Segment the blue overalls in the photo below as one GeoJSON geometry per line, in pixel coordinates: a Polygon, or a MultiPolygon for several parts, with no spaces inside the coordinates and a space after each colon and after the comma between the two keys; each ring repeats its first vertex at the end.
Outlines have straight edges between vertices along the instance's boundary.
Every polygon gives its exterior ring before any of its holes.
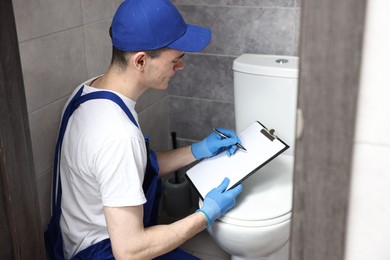
{"type": "MultiPolygon", "coordinates": [[[[59,163],[61,155],[61,147],[66,128],[70,117],[80,104],[92,99],[108,99],[119,105],[133,123],[138,127],[137,123],[131,112],[119,96],[109,91],[98,91],[82,95],[83,89],[82,86],[71,100],[65,110],[62,119],[55,150],[55,155],[53,177],[52,210],[52,215],[51,220],[45,233],[45,245],[52,260],[63,260],[63,243],[60,225],[61,209],[61,200],[62,192],[59,163]]],[[[161,195],[161,182],[158,177],[159,166],[156,155],[153,151],[149,150],[148,139],[145,137],[148,154],[147,166],[143,184],[143,190],[147,201],[144,205],[144,227],[152,226],[157,224],[159,203],[161,195]]],[[[70,259],[81,259],[106,260],[114,258],[111,248],[111,244],[109,239],[105,239],[79,252],[70,259]]],[[[160,260],[179,259],[199,259],[179,249],[176,249],[164,255],[156,258],[160,260]]]]}

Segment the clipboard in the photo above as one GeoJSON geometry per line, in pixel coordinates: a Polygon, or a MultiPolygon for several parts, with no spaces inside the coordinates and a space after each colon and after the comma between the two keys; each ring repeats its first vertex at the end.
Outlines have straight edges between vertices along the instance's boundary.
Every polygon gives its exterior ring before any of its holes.
{"type": "Polygon", "coordinates": [[[273,129],[269,130],[257,120],[248,127],[238,134],[242,144],[247,150],[237,149],[236,153],[230,157],[224,152],[213,157],[204,159],[190,169],[186,173],[186,177],[195,188],[202,200],[210,190],[220,185],[226,176],[231,180],[227,189],[231,189],[238,185],[246,179],[290,147],[276,135],[273,129]]]}

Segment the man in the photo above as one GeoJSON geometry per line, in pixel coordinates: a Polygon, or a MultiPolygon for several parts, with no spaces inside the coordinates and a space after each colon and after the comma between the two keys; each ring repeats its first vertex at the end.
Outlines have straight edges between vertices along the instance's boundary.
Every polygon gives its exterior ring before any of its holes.
{"type": "Polygon", "coordinates": [[[226,178],[221,185],[208,193],[201,209],[183,219],[168,225],[155,225],[156,198],[158,187],[157,178],[168,174],[196,160],[213,156],[223,151],[230,155],[234,154],[239,139],[233,131],[219,128],[228,138],[224,139],[213,133],[199,143],[166,152],[155,153],[149,152],[143,136],[138,124],[137,115],[134,109],[135,102],[145,90],[150,88],[164,90],[176,73],[184,68],[182,58],[186,52],[195,52],[204,49],[210,41],[211,33],[209,29],[186,24],[175,7],[167,0],[127,0],[120,5],[113,19],[111,29],[113,48],[112,62],[105,74],[82,84],[75,90],[65,108],[56,149],[55,173],[59,172],[58,179],[54,178],[54,188],[58,186],[58,193],[53,193],[54,223],[59,231],[51,237],[46,234],[45,241],[55,247],[52,257],[61,259],[62,249],[65,259],[151,259],[162,255],[161,259],[183,259],[192,257],[174,249],[203,230],[235,204],[235,198],[242,190],[241,184],[232,190],[226,191],[229,182],[226,178]]]}

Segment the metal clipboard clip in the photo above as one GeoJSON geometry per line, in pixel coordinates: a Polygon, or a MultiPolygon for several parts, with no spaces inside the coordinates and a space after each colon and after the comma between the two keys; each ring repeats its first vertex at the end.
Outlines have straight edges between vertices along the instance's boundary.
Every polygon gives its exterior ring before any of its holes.
{"type": "Polygon", "coordinates": [[[275,139],[277,139],[277,136],[273,133],[275,133],[275,130],[273,129],[267,130],[269,129],[263,128],[260,132],[264,135],[270,140],[273,141],[275,139]]]}

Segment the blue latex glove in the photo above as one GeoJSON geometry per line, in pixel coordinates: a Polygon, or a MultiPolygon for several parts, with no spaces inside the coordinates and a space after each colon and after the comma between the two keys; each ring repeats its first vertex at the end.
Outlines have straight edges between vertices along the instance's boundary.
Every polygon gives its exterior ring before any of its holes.
{"type": "Polygon", "coordinates": [[[201,208],[196,211],[201,212],[205,214],[208,222],[208,227],[218,218],[229,210],[235,205],[236,201],[236,197],[241,193],[242,189],[242,183],[232,189],[226,191],[230,181],[228,178],[225,178],[221,184],[217,187],[210,191],[205,197],[203,204],[201,208]]]}
{"type": "Polygon", "coordinates": [[[232,130],[221,128],[216,129],[223,133],[230,138],[224,138],[218,135],[217,133],[213,132],[210,135],[200,142],[192,144],[191,149],[192,153],[197,160],[214,156],[223,151],[225,151],[230,156],[234,154],[238,147],[234,144],[241,143],[236,133],[232,130]]]}

